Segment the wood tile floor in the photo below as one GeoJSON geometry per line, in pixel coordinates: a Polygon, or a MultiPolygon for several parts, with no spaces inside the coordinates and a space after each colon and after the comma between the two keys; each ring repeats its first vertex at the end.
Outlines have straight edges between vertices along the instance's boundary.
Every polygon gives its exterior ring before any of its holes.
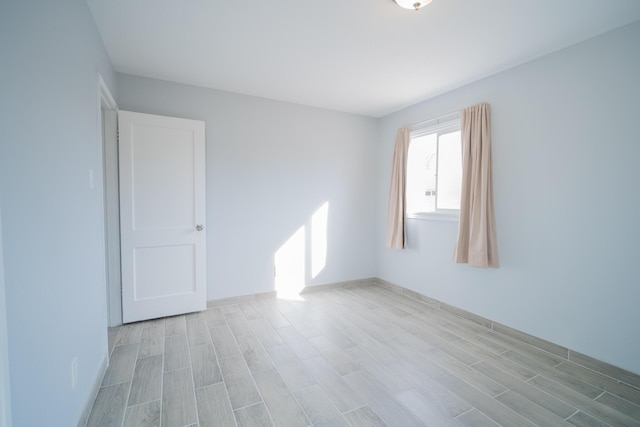
{"type": "Polygon", "coordinates": [[[305,293],[303,301],[268,299],[211,308],[203,312],[126,325],[110,331],[111,361],[88,421],[88,426],[222,427],[227,426],[476,426],[640,426],[640,389],[588,369],[444,311],[376,286],[305,293]]]}

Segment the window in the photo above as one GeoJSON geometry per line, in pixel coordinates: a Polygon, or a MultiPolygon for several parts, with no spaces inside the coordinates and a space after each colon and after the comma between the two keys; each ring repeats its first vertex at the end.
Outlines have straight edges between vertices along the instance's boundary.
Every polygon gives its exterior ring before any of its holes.
{"type": "Polygon", "coordinates": [[[426,123],[419,127],[413,127],[410,134],[410,142],[408,151],[406,191],[407,213],[409,217],[428,218],[451,220],[457,220],[459,211],[462,176],[462,163],[460,122],[457,114],[443,119],[435,120],[426,123]]]}

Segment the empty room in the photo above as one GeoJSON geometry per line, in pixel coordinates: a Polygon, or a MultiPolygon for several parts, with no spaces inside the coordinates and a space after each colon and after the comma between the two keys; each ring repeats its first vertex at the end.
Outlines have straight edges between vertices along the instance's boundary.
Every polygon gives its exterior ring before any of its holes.
{"type": "Polygon", "coordinates": [[[351,0],[243,2],[215,0],[1,0],[0,9],[0,427],[116,427],[605,426],[640,426],[640,167],[640,0],[551,0],[351,0]]]}

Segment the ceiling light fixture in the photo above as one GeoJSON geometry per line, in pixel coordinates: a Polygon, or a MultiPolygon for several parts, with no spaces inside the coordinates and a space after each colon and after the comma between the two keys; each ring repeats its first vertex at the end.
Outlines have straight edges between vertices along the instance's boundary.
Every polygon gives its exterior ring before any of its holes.
{"type": "Polygon", "coordinates": [[[417,10],[429,4],[433,0],[425,0],[421,1],[411,0],[394,0],[396,4],[406,9],[412,9],[417,10]]]}

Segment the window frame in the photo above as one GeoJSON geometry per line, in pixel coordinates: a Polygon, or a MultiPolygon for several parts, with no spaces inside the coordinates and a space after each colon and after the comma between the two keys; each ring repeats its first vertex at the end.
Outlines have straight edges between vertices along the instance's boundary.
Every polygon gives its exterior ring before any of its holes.
{"type": "MultiPolygon", "coordinates": [[[[455,132],[461,130],[460,118],[458,112],[438,118],[426,121],[410,127],[409,142],[409,148],[413,139],[432,134],[438,134],[436,153],[436,190],[438,189],[438,168],[440,143],[439,138],[440,134],[455,132]]],[[[459,220],[459,209],[437,209],[437,199],[438,195],[436,191],[436,211],[427,212],[406,212],[406,217],[412,219],[432,220],[458,222],[459,220]]],[[[406,188],[405,189],[405,200],[407,199],[406,188]]]]}

